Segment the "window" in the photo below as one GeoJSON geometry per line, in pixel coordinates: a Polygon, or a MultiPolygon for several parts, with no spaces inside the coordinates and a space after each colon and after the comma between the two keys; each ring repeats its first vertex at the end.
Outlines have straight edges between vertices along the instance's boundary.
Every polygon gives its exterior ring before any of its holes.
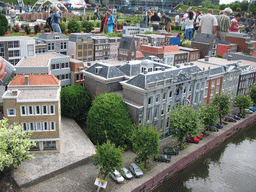
{"type": "Polygon", "coordinates": [[[84,76],[85,75],[81,74],[81,80],[84,80],[84,76]]]}
{"type": "Polygon", "coordinates": [[[60,39],[60,37],[59,36],[55,36],[55,39],[60,39]]]}
{"type": "MultiPolygon", "coordinates": [[[[27,48],[27,54],[29,57],[33,57],[34,55],[34,46],[32,45],[28,45],[27,48]]],[[[40,50],[39,53],[41,53],[41,49],[38,50],[40,50]]]]}
{"type": "Polygon", "coordinates": [[[219,92],[219,87],[216,87],[216,94],[220,93],[219,92]]]}
{"type": "Polygon", "coordinates": [[[58,64],[56,64],[56,69],[60,69],[60,65],[58,64]]]}
{"type": "Polygon", "coordinates": [[[166,98],[166,93],[167,92],[163,93],[163,100],[167,99],[166,98]]]}
{"type": "Polygon", "coordinates": [[[22,125],[22,130],[24,131],[28,131],[27,123],[21,123],[22,125]]]}
{"type": "Polygon", "coordinates": [[[153,100],[153,97],[152,96],[148,98],[148,104],[151,105],[153,100]]]}
{"type": "Polygon", "coordinates": [[[7,109],[7,112],[8,116],[16,116],[16,110],[13,108],[9,108],[11,109],[7,109]]]}
{"type": "Polygon", "coordinates": [[[40,150],[39,146],[39,142],[35,142],[36,144],[37,145],[31,148],[30,147],[30,151],[39,151],[40,150]]]}
{"type": "Polygon", "coordinates": [[[65,41],[64,43],[64,49],[68,48],[67,47],[67,43],[65,41]]]}
{"type": "Polygon", "coordinates": [[[36,131],[41,131],[42,130],[41,126],[41,122],[36,122],[36,131]]]}
{"type": "Polygon", "coordinates": [[[13,48],[13,42],[8,42],[8,48],[13,48]]]}
{"type": "Polygon", "coordinates": [[[61,63],[61,68],[65,68],[65,63],[61,63]]]}
{"type": "Polygon", "coordinates": [[[78,49],[82,49],[82,45],[78,45],[78,49]]]}
{"type": "Polygon", "coordinates": [[[69,63],[65,63],[66,68],[69,68],[69,63]]]}
{"type": "Polygon", "coordinates": [[[79,51],[78,53],[78,57],[82,57],[82,51],[79,51]]]}
{"type": "Polygon", "coordinates": [[[163,103],[161,113],[161,115],[164,115],[166,105],[167,104],[163,103]]]}
{"type": "Polygon", "coordinates": [[[56,141],[44,141],[43,144],[43,150],[56,150],[56,141]]]}
{"type": "Polygon", "coordinates": [[[52,50],[54,50],[54,43],[52,43],[52,50]]]}
{"type": "MultiPolygon", "coordinates": [[[[19,57],[20,55],[20,51],[18,50],[14,50],[14,57],[19,57]]],[[[29,56],[29,55],[28,54],[28,56],[29,56]]]]}
{"type": "Polygon", "coordinates": [[[79,74],[77,74],[76,77],[76,81],[79,81],[79,74]]]}
{"type": "Polygon", "coordinates": [[[43,105],[42,108],[42,114],[44,115],[48,113],[47,110],[47,105],[43,105]]]}
{"type": "Polygon", "coordinates": [[[202,82],[201,89],[205,88],[204,87],[204,82],[202,82]]]}
{"type": "Polygon", "coordinates": [[[85,49],[87,49],[87,44],[84,44],[83,47],[85,49]]]}
{"type": "Polygon", "coordinates": [[[61,43],[61,49],[63,49],[64,48],[63,43],[62,41],[61,43]]]}
{"type": "Polygon", "coordinates": [[[200,83],[197,83],[196,88],[196,90],[199,90],[200,86],[200,83]]]}
{"type": "Polygon", "coordinates": [[[159,93],[156,97],[156,103],[160,101],[160,95],[159,93]]]}
{"type": "Polygon", "coordinates": [[[216,49],[217,48],[217,44],[213,44],[212,49],[216,49]]]}
{"type": "Polygon", "coordinates": [[[154,110],[154,118],[157,118],[158,116],[159,106],[156,106],[154,110]]]}
{"type": "Polygon", "coordinates": [[[220,79],[217,79],[217,85],[220,85],[220,79]]]}
{"type": "Polygon", "coordinates": [[[216,50],[213,50],[212,52],[212,56],[215,56],[216,54],[216,50]]]}
{"type": "Polygon", "coordinates": [[[207,80],[205,88],[208,88],[208,84],[209,84],[207,80]]]}
{"type": "Polygon", "coordinates": [[[36,106],[35,111],[36,115],[40,115],[41,114],[40,110],[40,106],[36,106]]]}
{"type": "Polygon", "coordinates": [[[34,124],[35,123],[31,122],[29,124],[29,129],[32,131],[34,131],[34,124]]]}
{"type": "Polygon", "coordinates": [[[43,130],[46,131],[48,130],[48,122],[43,122],[43,130]]]}
{"type": "Polygon", "coordinates": [[[149,108],[148,110],[147,108],[147,113],[146,120],[149,121],[151,119],[152,109],[153,108],[149,108]]]}
{"type": "Polygon", "coordinates": [[[213,79],[211,84],[213,88],[215,84],[215,80],[214,81],[213,79]]]}
{"type": "Polygon", "coordinates": [[[55,64],[52,64],[51,67],[52,70],[56,69],[55,68],[55,64]]]}
{"type": "Polygon", "coordinates": [[[21,106],[20,108],[21,112],[21,116],[27,115],[26,114],[26,106],[21,106]]]}
{"type": "Polygon", "coordinates": [[[62,75],[62,79],[65,79],[65,75],[62,75]]]}
{"type": "Polygon", "coordinates": [[[172,96],[172,91],[170,91],[169,94],[169,98],[173,97],[172,96]]]}
{"type": "Polygon", "coordinates": [[[29,115],[33,115],[34,114],[33,111],[33,106],[28,106],[28,113],[29,115]]]}
{"type": "Polygon", "coordinates": [[[51,43],[48,43],[48,50],[51,50],[51,43]]]}
{"type": "Polygon", "coordinates": [[[50,113],[51,115],[55,114],[55,106],[54,105],[50,105],[50,113]]]}
{"type": "Polygon", "coordinates": [[[50,122],[50,129],[51,131],[55,131],[56,130],[55,123],[56,122],[50,122]]]}

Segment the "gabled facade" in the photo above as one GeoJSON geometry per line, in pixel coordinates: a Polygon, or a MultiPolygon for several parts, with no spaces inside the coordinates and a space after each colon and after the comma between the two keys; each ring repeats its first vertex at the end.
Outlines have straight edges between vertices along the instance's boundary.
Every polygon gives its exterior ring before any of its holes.
{"type": "Polygon", "coordinates": [[[166,45],[166,39],[164,35],[152,34],[138,34],[137,36],[147,37],[149,41],[149,44],[152,46],[162,46],[166,45]]]}
{"type": "Polygon", "coordinates": [[[81,61],[74,59],[70,59],[70,67],[71,79],[70,77],[71,81],[71,85],[75,85],[77,84],[84,85],[84,75],[83,70],[85,70],[86,69],[82,61],[81,61]]]}
{"type": "Polygon", "coordinates": [[[197,61],[200,57],[200,50],[195,48],[191,48],[179,46],[179,49],[183,51],[187,51],[189,54],[188,62],[190,62],[197,61]]]}
{"type": "Polygon", "coordinates": [[[22,36],[12,36],[8,37],[4,36],[5,37],[0,37],[0,56],[4,58],[8,61],[13,65],[15,65],[24,57],[34,57],[35,55],[35,41],[32,37],[22,36]]]}
{"type": "Polygon", "coordinates": [[[46,52],[54,52],[62,54],[67,55],[68,45],[68,39],[64,34],[60,33],[43,33],[38,37],[36,38],[37,44],[37,48],[39,53],[39,45],[42,44],[46,44],[46,52]]]}
{"type": "Polygon", "coordinates": [[[118,57],[118,49],[120,44],[121,38],[119,37],[111,37],[109,38],[110,46],[110,59],[113,59],[118,57]]]}
{"type": "Polygon", "coordinates": [[[36,142],[36,146],[30,150],[36,152],[60,152],[60,132],[61,128],[60,101],[60,82],[55,76],[51,75],[17,75],[8,86],[7,90],[2,97],[3,101],[4,114],[9,120],[9,124],[17,123],[21,125],[24,132],[32,131],[31,140],[36,142]]]}
{"type": "Polygon", "coordinates": [[[110,46],[109,37],[107,37],[103,35],[95,36],[97,35],[93,36],[92,35],[92,39],[94,42],[94,60],[100,60],[109,59],[110,57],[110,46]]]}
{"type": "Polygon", "coordinates": [[[122,36],[119,46],[118,51],[118,60],[123,60],[128,61],[136,59],[136,47],[135,38],[132,36],[122,36]]]}

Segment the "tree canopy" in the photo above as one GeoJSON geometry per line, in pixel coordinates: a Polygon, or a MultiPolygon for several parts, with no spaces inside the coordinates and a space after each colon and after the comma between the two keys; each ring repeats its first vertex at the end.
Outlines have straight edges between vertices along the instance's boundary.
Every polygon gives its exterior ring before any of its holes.
{"type": "Polygon", "coordinates": [[[62,115],[79,120],[85,119],[91,105],[91,99],[89,93],[86,88],[80,85],[71,85],[73,86],[68,86],[61,89],[61,111],[62,115]]]}
{"type": "Polygon", "coordinates": [[[76,33],[80,33],[81,32],[81,28],[80,24],[76,18],[75,15],[68,23],[68,28],[69,32],[76,33]]]}
{"type": "Polygon", "coordinates": [[[103,178],[105,181],[108,177],[110,172],[111,172],[115,169],[120,170],[123,166],[124,159],[122,154],[123,152],[122,148],[118,147],[118,148],[108,140],[107,141],[107,142],[100,145],[96,146],[96,154],[94,157],[94,161],[95,159],[94,165],[101,169],[99,174],[104,177],[103,178]]]}
{"type": "Polygon", "coordinates": [[[250,95],[251,99],[255,105],[256,103],[256,85],[252,85],[252,87],[250,91],[250,95]]]}
{"type": "Polygon", "coordinates": [[[144,125],[146,126],[141,126],[137,129],[134,130],[132,138],[132,147],[133,151],[137,156],[137,160],[140,161],[144,162],[144,168],[147,168],[147,160],[153,155],[157,155],[159,151],[159,138],[160,134],[157,130],[156,128],[152,127],[149,125],[144,125]]]}
{"type": "Polygon", "coordinates": [[[19,125],[11,125],[9,128],[8,120],[9,119],[5,118],[1,120],[0,121],[0,171],[0,175],[2,175],[1,171],[2,172],[4,173],[10,171],[14,168],[19,166],[22,162],[28,159],[34,158],[34,155],[29,153],[28,150],[32,147],[36,144],[29,139],[31,132],[24,132],[22,131],[22,127],[19,125]]]}
{"type": "Polygon", "coordinates": [[[87,132],[89,137],[94,144],[101,144],[107,141],[107,139],[119,146],[119,145],[124,146],[126,142],[130,137],[132,133],[132,122],[129,111],[126,105],[121,98],[121,97],[113,93],[105,93],[107,94],[102,94],[95,98],[96,99],[92,102],[92,106],[90,109],[87,118],[87,132]]]}
{"type": "Polygon", "coordinates": [[[235,107],[239,107],[240,112],[238,113],[242,113],[243,110],[251,106],[252,104],[252,103],[251,99],[249,95],[244,95],[240,94],[236,96],[234,100],[234,105],[235,107]]]}
{"type": "Polygon", "coordinates": [[[230,108],[230,102],[229,104],[230,97],[226,95],[222,94],[218,95],[216,95],[212,103],[212,104],[216,106],[217,112],[218,115],[220,120],[220,125],[221,123],[221,119],[225,117],[229,112],[230,108]]]}
{"type": "Polygon", "coordinates": [[[200,117],[204,126],[204,130],[207,130],[205,129],[209,127],[208,126],[214,125],[218,120],[217,107],[215,105],[211,104],[207,105],[202,105],[199,107],[200,117]]]}

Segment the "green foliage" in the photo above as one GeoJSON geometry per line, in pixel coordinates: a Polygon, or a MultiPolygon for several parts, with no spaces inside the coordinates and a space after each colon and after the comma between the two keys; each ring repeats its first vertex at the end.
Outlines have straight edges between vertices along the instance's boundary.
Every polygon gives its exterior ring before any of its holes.
{"type": "Polygon", "coordinates": [[[17,32],[21,31],[20,30],[20,28],[18,24],[16,26],[15,24],[12,28],[12,31],[17,32]]]}
{"type": "MultiPolygon", "coordinates": [[[[174,29],[180,31],[181,31],[181,26],[177,25],[177,27],[176,25],[174,29]]],[[[173,28],[172,27],[172,29],[173,29],[173,28]]]]}
{"type": "Polygon", "coordinates": [[[25,29],[25,31],[29,36],[31,29],[28,25],[27,26],[26,24],[24,31],[25,29]]]}
{"type": "Polygon", "coordinates": [[[112,37],[117,37],[117,34],[115,33],[108,33],[106,34],[105,35],[105,36],[112,37]]]}
{"type": "Polygon", "coordinates": [[[93,31],[94,27],[93,23],[86,20],[82,20],[84,21],[81,23],[82,32],[83,31],[87,33],[91,32],[92,29],[93,31]]]}
{"type": "Polygon", "coordinates": [[[87,16],[86,20],[89,21],[90,20],[90,16],[87,16]]]}
{"type": "Polygon", "coordinates": [[[89,93],[86,88],[82,86],[77,84],[77,85],[68,86],[61,89],[61,111],[62,115],[79,120],[86,119],[89,109],[91,105],[91,99],[89,93]]]}
{"type": "Polygon", "coordinates": [[[39,24],[38,24],[34,26],[34,30],[36,34],[41,32],[41,29],[39,24]]]}
{"type": "Polygon", "coordinates": [[[122,37],[122,32],[118,33],[117,32],[117,37],[122,37]]]}
{"type": "Polygon", "coordinates": [[[103,145],[97,145],[96,148],[96,154],[94,157],[94,165],[100,168],[100,176],[102,176],[105,181],[108,177],[110,172],[111,172],[115,169],[120,170],[123,166],[124,159],[122,154],[123,152],[122,148],[118,147],[118,148],[114,145],[116,144],[111,144],[111,140],[107,140],[107,142],[102,144],[103,145]]]}
{"type": "Polygon", "coordinates": [[[97,17],[95,14],[92,16],[92,20],[94,20],[95,21],[97,17]]]}
{"type": "Polygon", "coordinates": [[[153,32],[149,31],[145,31],[144,34],[156,34],[153,32]]]}
{"type": "Polygon", "coordinates": [[[4,26],[0,26],[0,36],[4,36],[6,31],[5,32],[6,28],[4,26]]]}
{"type": "Polygon", "coordinates": [[[190,48],[191,46],[191,41],[189,40],[185,40],[181,42],[181,46],[188,47],[190,48]]]}
{"type": "Polygon", "coordinates": [[[68,28],[69,32],[76,33],[77,33],[81,32],[81,28],[80,24],[76,18],[77,17],[73,17],[68,23],[68,28]]]}
{"type": "Polygon", "coordinates": [[[64,16],[62,20],[64,22],[66,22],[66,17],[64,16]]]}
{"type": "Polygon", "coordinates": [[[236,96],[234,100],[234,105],[235,107],[239,107],[240,112],[241,114],[243,110],[250,107],[252,105],[252,101],[249,95],[244,95],[240,94],[236,96]]]}
{"type": "Polygon", "coordinates": [[[34,154],[29,154],[28,150],[32,147],[35,146],[35,143],[30,141],[29,138],[31,134],[31,132],[23,132],[21,126],[19,125],[11,125],[9,129],[8,119],[7,118],[3,118],[0,122],[0,147],[1,151],[0,156],[0,175],[4,175],[1,173],[6,173],[4,172],[10,171],[14,168],[19,166],[22,162],[28,159],[34,158],[34,154]]]}
{"type": "Polygon", "coordinates": [[[217,107],[216,106],[211,104],[207,105],[204,105],[204,104],[199,107],[200,118],[204,126],[204,130],[206,130],[208,127],[209,126],[216,124],[216,123],[218,120],[218,114],[216,113],[217,109],[217,107]]]}
{"type": "Polygon", "coordinates": [[[206,7],[209,8],[215,9],[214,8],[216,7],[212,4],[210,4],[206,7]]]}
{"type": "Polygon", "coordinates": [[[126,105],[123,101],[120,96],[112,93],[105,93],[107,94],[102,94],[95,98],[96,99],[92,102],[92,106],[89,111],[87,118],[87,132],[89,137],[94,144],[101,144],[107,141],[107,139],[116,144],[116,146],[124,146],[127,141],[130,137],[132,133],[132,122],[129,111],[126,105]]]}
{"type": "Polygon", "coordinates": [[[97,4],[95,2],[95,0],[89,0],[89,4],[93,5],[97,4]]]}
{"type": "Polygon", "coordinates": [[[193,108],[193,106],[185,105],[183,105],[182,108],[178,107],[174,107],[174,108],[170,113],[170,131],[174,137],[176,137],[179,143],[180,143],[180,147],[181,147],[184,140],[187,135],[196,136],[201,128],[202,126],[201,124],[200,111],[193,108]]]}
{"type": "Polygon", "coordinates": [[[63,22],[60,22],[60,24],[59,22],[60,28],[63,34],[64,33],[65,33],[67,29],[67,23],[63,22]]]}
{"type": "Polygon", "coordinates": [[[221,55],[216,55],[215,57],[219,58],[223,58],[223,56],[221,55]]]}
{"type": "Polygon", "coordinates": [[[49,32],[51,30],[48,28],[44,28],[45,33],[46,32],[49,32]]]}
{"type": "MultiPolygon", "coordinates": [[[[0,29],[0,33],[2,34],[3,32],[3,30],[5,35],[5,31],[6,33],[7,31],[8,22],[5,16],[1,14],[0,15],[0,24],[1,28],[0,29]]],[[[1,35],[1,37],[2,36],[4,35],[1,35]]]]}
{"type": "Polygon", "coordinates": [[[250,91],[250,96],[253,103],[256,104],[256,85],[252,85],[252,87],[250,91]]]}
{"type": "Polygon", "coordinates": [[[21,23],[21,28],[24,29],[24,25],[22,24],[21,23]]]}
{"type": "Polygon", "coordinates": [[[136,159],[140,162],[144,162],[144,168],[147,168],[147,160],[153,155],[157,155],[159,151],[159,138],[160,134],[158,130],[153,127],[149,126],[151,125],[148,125],[144,126],[140,126],[138,129],[134,130],[132,138],[132,148],[133,152],[137,155],[137,158],[136,159]]]}
{"type": "Polygon", "coordinates": [[[83,21],[83,20],[82,16],[79,16],[79,21],[83,21]]]}
{"type": "Polygon", "coordinates": [[[216,95],[212,103],[212,104],[216,106],[217,112],[218,115],[220,120],[220,125],[221,123],[221,119],[225,117],[229,112],[230,108],[230,104],[229,103],[230,97],[226,95],[222,94],[218,95],[216,95]]]}

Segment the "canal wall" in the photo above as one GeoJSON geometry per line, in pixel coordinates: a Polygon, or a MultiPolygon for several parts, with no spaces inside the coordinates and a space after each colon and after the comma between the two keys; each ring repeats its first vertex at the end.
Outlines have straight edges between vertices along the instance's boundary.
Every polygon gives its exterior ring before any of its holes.
{"type": "Polygon", "coordinates": [[[132,192],[136,192],[147,191],[155,187],[171,176],[173,174],[183,168],[190,163],[195,160],[213,147],[219,143],[225,140],[227,136],[231,134],[236,130],[242,128],[256,120],[256,115],[253,115],[243,120],[238,122],[225,131],[219,135],[213,138],[206,143],[202,146],[177,162],[161,172],[157,174],[147,181],[136,188],[132,190],[132,192]]]}

